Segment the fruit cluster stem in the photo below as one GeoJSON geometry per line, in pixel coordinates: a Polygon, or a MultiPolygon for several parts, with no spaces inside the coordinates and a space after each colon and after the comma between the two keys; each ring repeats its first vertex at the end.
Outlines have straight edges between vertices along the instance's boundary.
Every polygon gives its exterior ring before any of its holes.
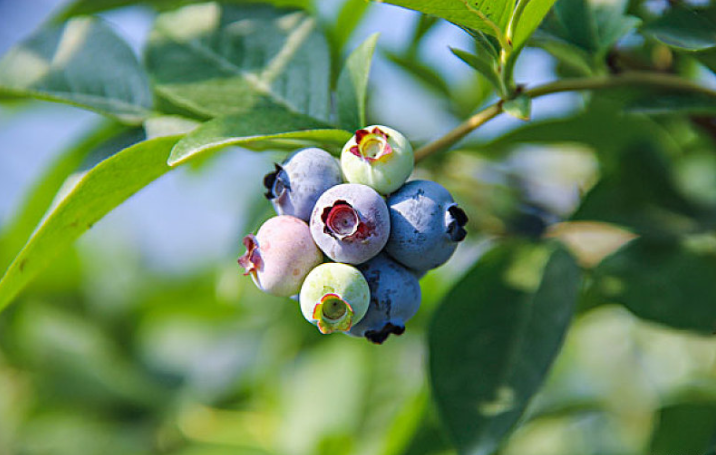
{"type": "MultiPolygon", "coordinates": [[[[616,75],[566,79],[548,83],[523,92],[532,99],[551,94],[573,91],[606,89],[627,86],[647,86],[664,89],[699,94],[716,99],[716,90],[705,87],[694,82],[675,75],[649,72],[639,72],[635,71],[616,75]]],[[[418,162],[436,153],[447,150],[474,130],[478,128],[503,112],[503,101],[498,101],[475,114],[440,138],[421,147],[415,151],[415,160],[418,162]]]]}

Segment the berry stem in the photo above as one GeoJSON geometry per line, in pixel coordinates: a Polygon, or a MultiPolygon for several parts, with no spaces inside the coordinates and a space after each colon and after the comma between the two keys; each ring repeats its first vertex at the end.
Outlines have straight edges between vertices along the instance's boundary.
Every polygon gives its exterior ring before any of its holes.
{"type": "MultiPolygon", "coordinates": [[[[716,91],[681,77],[668,74],[636,71],[617,75],[566,79],[548,83],[522,92],[532,99],[551,94],[572,91],[607,89],[628,86],[646,86],[699,94],[716,99],[716,91]]],[[[503,101],[498,101],[470,117],[445,135],[415,150],[415,157],[416,163],[434,154],[448,149],[474,130],[491,120],[503,112],[503,101]]]]}

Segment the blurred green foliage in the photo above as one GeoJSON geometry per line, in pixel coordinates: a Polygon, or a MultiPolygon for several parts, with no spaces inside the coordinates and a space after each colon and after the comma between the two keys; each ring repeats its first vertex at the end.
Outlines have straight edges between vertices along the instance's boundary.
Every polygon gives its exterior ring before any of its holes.
{"type": "MultiPolygon", "coordinates": [[[[714,6],[671,4],[660,11],[650,2],[568,0],[523,2],[424,0],[394,2],[421,12],[401,48],[382,48],[370,29],[357,41],[357,31],[394,8],[347,0],[328,15],[318,4],[291,0],[262,3],[303,8],[304,12],[230,2],[222,6],[186,0],[74,0],[43,29],[0,59],[0,95],[25,96],[83,106],[125,123],[107,123],[93,130],[42,170],[18,211],[0,227],[1,303],[28,286],[0,316],[0,455],[155,454],[398,455],[459,454],[541,455],[704,454],[716,451],[716,235],[716,127],[713,90],[714,6]],[[615,78],[636,71],[683,81],[681,89],[634,85],[580,94],[576,103],[552,116],[463,141],[448,153],[432,154],[417,168],[415,176],[433,178],[449,188],[470,217],[470,235],[449,263],[422,278],[423,306],[404,334],[378,346],[342,335],[323,336],[301,318],[295,301],[267,296],[239,273],[230,252],[214,263],[176,274],[150,266],[137,241],[70,244],[102,216],[175,165],[190,161],[197,179],[210,179],[218,148],[235,144],[251,150],[287,150],[307,144],[323,145],[335,152],[357,124],[388,122],[367,80],[373,58],[400,71],[401,79],[440,99],[435,108],[456,124],[495,100],[500,109],[531,103],[512,71],[523,44],[549,52],[557,80],[575,77],[615,78]],[[108,23],[76,16],[140,3],[160,10],[142,65],[108,23]],[[465,31],[471,48],[452,52],[476,70],[459,80],[425,56],[425,49],[444,22],[450,18],[465,31]],[[120,85],[105,60],[123,60],[120,85]],[[525,19],[510,26],[518,10],[525,19]]],[[[251,232],[268,214],[268,203],[252,192],[238,225],[251,232]]]]}

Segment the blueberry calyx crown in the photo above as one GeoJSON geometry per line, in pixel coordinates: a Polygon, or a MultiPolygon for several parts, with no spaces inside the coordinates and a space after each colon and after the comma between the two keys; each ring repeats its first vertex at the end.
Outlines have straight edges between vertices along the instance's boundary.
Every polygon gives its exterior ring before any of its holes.
{"type": "Polygon", "coordinates": [[[354,312],[350,304],[336,294],[329,293],[324,295],[319,302],[314,308],[313,315],[313,319],[317,321],[317,325],[321,333],[326,334],[336,331],[346,331],[351,329],[354,312]]]}
{"type": "Polygon", "coordinates": [[[464,227],[468,223],[468,218],[464,211],[455,204],[451,204],[447,209],[446,218],[447,232],[451,240],[455,242],[461,242],[466,236],[467,232],[464,227]]]}
{"type": "Polygon", "coordinates": [[[356,145],[349,149],[350,153],[371,163],[391,154],[393,150],[388,141],[389,135],[376,126],[371,132],[366,129],[357,130],[355,134],[356,145]]]}
{"type": "Polygon", "coordinates": [[[247,250],[245,254],[238,259],[238,263],[246,269],[244,276],[252,274],[255,275],[259,269],[263,266],[261,255],[260,255],[258,242],[256,238],[253,234],[249,234],[243,238],[243,243],[247,250]]]}
{"type": "Polygon", "coordinates": [[[376,344],[381,344],[392,334],[396,335],[400,335],[404,333],[406,327],[392,324],[393,323],[387,322],[381,330],[372,330],[366,331],[364,335],[366,339],[376,344]]]}
{"type": "Polygon", "coordinates": [[[264,194],[267,199],[271,200],[279,198],[288,190],[290,190],[290,183],[287,174],[282,166],[275,162],[275,170],[269,173],[264,176],[263,183],[267,191],[264,194]]]}
{"type": "Polygon", "coordinates": [[[362,238],[366,236],[368,227],[361,219],[357,211],[347,202],[343,200],[337,200],[333,205],[324,209],[321,218],[324,224],[324,232],[340,240],[356,237],[362,238]]]}

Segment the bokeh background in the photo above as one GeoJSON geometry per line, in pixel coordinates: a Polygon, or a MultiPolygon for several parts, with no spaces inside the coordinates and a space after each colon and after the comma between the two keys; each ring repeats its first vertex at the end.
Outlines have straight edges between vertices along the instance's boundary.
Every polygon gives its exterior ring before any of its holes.
{"type": "MultiPolygon", "coordinates": [[[[426,325],[444,293],[491,243],[491,239],[507,232],[529,236],[541,234],[544,226],[568,215],[600,174],[597,159],[587,146],[520,145],[499,160],[458,153],[416,171],[449,186],[472,216],[471,235],[450,263],[422,279],[423,306],[403,336],[390,338],[382,347],[341,335],[323,336],[303,320],[294,300],[273,298],[258,291],[237,266],[241,238],[269,214],[259,178],[283,155],[231,149],[198,167],[178,169],[152,184],[97,224],[49,268],[0,317],[0,454],[143,454],[212,455],[235,454],[453,454],[437,420],[426,373],[426,325]]],[[[641,322],[621,307],[608,305],[578,314],[546,385],[529,408],[523,423],[501,450],[501,454],[647,454],[651,435],[671,403],[716,402],[716,340],[641,322]]],[[[369,122],[392,125],[418,144],[440,136],[486,100],[485,84],[447,48],[470,48],[470,36],[443,22],[431,30],[418,50],[418,59],[442,77],[451,89],[452,103],[437,88],[410,75],[396,60],[408,46],[417,14],[387,5],[374,3],[352,39],[350,49],[378,30],[379,50],[371,75],[369,122]]],[[[95,114],[51,103],[8,101],[0,103],[0,231],[14,220],[27,195],[55,161],[104,121],[95,114]]],[[[0,0],[0,56],[63,7],[62,0],[0,0]]],[[[149,8],[131,7],[101,14],[140,55],[155,14],[149,8]]],[[[528,48],[516,69],[516,79],[533,85],[555,78],[556,62],[544,51],[528,48]]],[[[566,94],[540,98],[533,107],[535,120],[568,116],[586,103],[580,95],[566,94]]],[[[716,427],[716,414],[705,404],[703,412],[671,413],[684,432],[713,432],[716,427]]],[[[139,139],[142,132],[129,131],[90,154],[83,168],[139,139]]],[[[493,138],[521,124],[505,115],[475,133],[480,140],[493,138]]],[[[23,243],[0,243],[0,269],[4,270],[23,243]]],[[[342,2],[320,0],[317,10],[329,22],[342,2]]],[[[716,189],[716,178],[707,176],[704,193],[716,189]]],[[[716,86],[713,76],[701,73],[702,83],[716,86]]]]}

